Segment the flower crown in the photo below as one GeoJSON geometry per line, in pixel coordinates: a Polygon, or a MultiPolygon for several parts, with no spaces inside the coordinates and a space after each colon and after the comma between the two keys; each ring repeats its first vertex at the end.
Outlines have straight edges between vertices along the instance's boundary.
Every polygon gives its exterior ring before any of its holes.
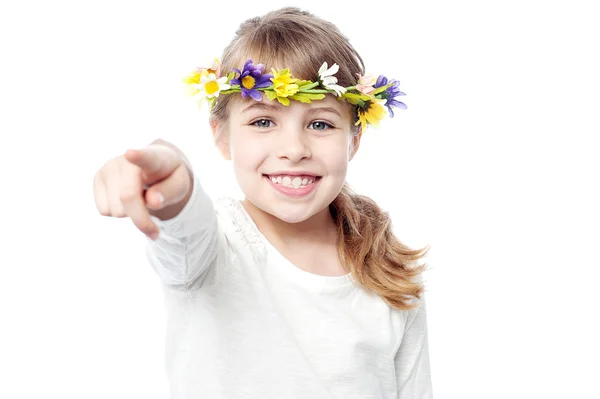
{"type": "Polygon", "coordinates": [[[357,76],[356,86],[344,87],[337,85],[337,79],[334,75],[338,72],[339,66],[335,63],[329,68],[325,61],[318,71],[318,78],[316,82],[293,78],[288,68],[278,70],[272,69],[270,74],[263,72],[264,64],[254,64],[252,60],[248,58],[241,71],[235,68],[226,75],[221,76],[219,59],[215,59],[212,66],[207,68],[198,68],[190,75],[183,79],[188,88],[189,94],[196,97],[199,105],[206,100],[212,110],[215,100],[221,95],[241,92],[243,98],[250,97],[258,102],[262,100],[262,92],[266,94],[269,100],[276,100],[284,106],[289,106],[291,100],[307,103],[325,98],[325,94],[331,94],[356,106],[358,119],[355,125],[360,125],[364,132],[368,125],[377,125],[386,115],[385,105],[390,116],[394,116],[393,108],[406,109],[406,105],[396,98],[405,95],[399,88],[399,81],[391,80],[382,75],[377,76],[371,75],[357,76]]]}

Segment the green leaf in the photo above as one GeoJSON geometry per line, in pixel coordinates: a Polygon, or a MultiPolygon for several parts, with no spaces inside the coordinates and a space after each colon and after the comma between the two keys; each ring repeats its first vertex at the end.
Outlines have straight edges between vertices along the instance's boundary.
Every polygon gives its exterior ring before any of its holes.
{"type": "Polygon", "coordinates": [[[236,73],[237,72],[233,71],[231,72],[227,75],[228,79],[228,81],[229,81],[235,78],[236,73]]]}
{"type": "Polygon", "coordinates": [[[207,101],[209,105],[209,112],[210,110],[211,112],[215,105],[215,102],[216,98],[214,97],[210,98],[207,98],[207,101]]]}
{"type": "Polygon", "coordinates": [[[228,94],[237,92],[241,92],[240,86],[238,85],[232,85],[229,89],[221,91],[222,94],[228,94]]]}
{"type": "Polygon", "coordinates": [[[289,98],[305,103],[311,103],[312,100],[319,100],[324,98],[326,96],[323,94],[303,93],[298,93],[294,95],[289,97],[289,98]]]}
{"type": "Polygon", "coordinates": [[[367,101],[371,98],[367,96],[361,93],[361,94],[347,92],[342,95],[343,98],[348,99],[346,100],[352,104],[357,105],[358,105],[364,101],[367,101]]]}
{"type": "Polygon", "coordinates": [[[317,83],[319,82],[313,82],[309,80],[302,80],[295,83],[298,85],[299,90],[304,90],[311,89],[319,84],[317,83]]]}
{"type": "Polygon", "coordinates": [[[269,100],[274,100],[277,96],[276,92],[272,91],[266,91],[265,89],[265,93],[266,93],[269,100]]]}
{"type": "Polygon", "coordinates": [[[378,94],[386,90],[388,90],[386,89],[392,85],[390,84],[377,88],[372,94],[374,95],[378,94]]]}
{"type": "Polygon", "coordinates": [[[334,90],[324,89],[310,89],[306,90],[303,90],[304,93],[319,94],[327,94],[329,93],[334,94],[335,92],[334,90]]]}

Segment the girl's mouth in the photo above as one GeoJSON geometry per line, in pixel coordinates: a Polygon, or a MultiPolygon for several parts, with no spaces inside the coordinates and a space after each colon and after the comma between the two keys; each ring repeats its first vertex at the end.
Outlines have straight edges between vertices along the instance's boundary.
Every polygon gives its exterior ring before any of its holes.
{"type": "Polygon", "coordinates": [[[285,187],[297,189],[302,188],[308,187],[316,181],[320,179],[320,176],[308,175],[265,175],[270,179],[273,184],[277,184],[285,187]]]}
{"type": "Polygon", "coordinates": [[[271,175],[262,175],[275,190],[287,196],[294,197],[302,197],[307,195],[313,191],[318,185],[322,177],[318,176],[305,174],[298,175],[284,174],[275,174],[271,175]]]}

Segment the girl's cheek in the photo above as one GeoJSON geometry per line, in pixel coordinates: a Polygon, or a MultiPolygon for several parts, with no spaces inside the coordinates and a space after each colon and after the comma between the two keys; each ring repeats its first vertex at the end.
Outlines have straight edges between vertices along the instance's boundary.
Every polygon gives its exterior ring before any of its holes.
{"type": "Polygon", "coordinates": [[[269,153],[269,149],[268,145],[260,140],[237,140],[233,150],[233,158],[237,166],[243,169],[251,169],[255,168],[262,163],[269,153]]]}

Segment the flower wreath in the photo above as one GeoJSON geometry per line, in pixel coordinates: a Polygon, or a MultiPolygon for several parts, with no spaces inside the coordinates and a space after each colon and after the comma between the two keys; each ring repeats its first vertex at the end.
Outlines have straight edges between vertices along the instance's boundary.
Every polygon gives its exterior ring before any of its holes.
{"type": "Polygon", "coordinates": [[[182,79],[188,87],[189,94],[196,97],[199,105],[206,100],[212,110],[215,100],[221,95],[241,92],[243,98],[250,97],[258,102],[262,100],[262,91],[266,94],[269,100],[276,100],[284,106],[289,106],[291,100],[307,103],[325,98],[325,94],[332,94],[339,98],[357,106],[357,121],[355,125],[360,125],[363,130],[369,125],[377,125],[386,116],[385,105],[390,116],[394,116],[393,108],[406,109],[406,105],[396,98],[405,95],[399,88],[399,82],[380,75],[376,78],[372,75],[358,76],[356,86],[344,87],[337,85],[337,79],[334,75],[338,72],[339,66],[335,63],[329,68],[325,61],[318,71],[318,81],[302,80],[293,78],[288,68],[278,70],[272,69],[270,74],[263,72],[264,64],[254,64],[252,60],[248,58],[241,71],[235,68],[225,76],[221,76],[219,59],[215,59],[212,66],[207,68],[198,68],[190,75],[182,79]]]}

